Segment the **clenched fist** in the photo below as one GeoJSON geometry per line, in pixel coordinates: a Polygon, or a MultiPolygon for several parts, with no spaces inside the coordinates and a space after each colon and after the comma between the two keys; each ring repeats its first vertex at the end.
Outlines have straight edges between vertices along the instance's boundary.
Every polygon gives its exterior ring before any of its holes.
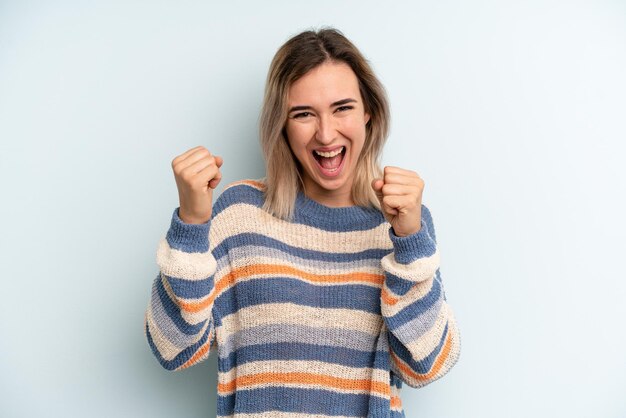
{"type": "Polygon", "coordinates": [[[371,184],[380,202],[382,211],[385,217],[393,227],[393,231],[397,236],[402,237],[418,232],[421,228],[421,203],[424,186],[424,182],[416,172],[392,166],[384,166],[384,179],[374,179],[371,184]]]}
{"type": "Polygon", "coordinates": [[[197,224],[206,223],[212,217],[212,197],[213,191],[221,181],[221,173],[219,169],[223,163],[222,157],[212,155],[204,146],[197,146],[174,158],[171,164],[174,174],[179,196],[179,217],[184,223],[197,224]]]}

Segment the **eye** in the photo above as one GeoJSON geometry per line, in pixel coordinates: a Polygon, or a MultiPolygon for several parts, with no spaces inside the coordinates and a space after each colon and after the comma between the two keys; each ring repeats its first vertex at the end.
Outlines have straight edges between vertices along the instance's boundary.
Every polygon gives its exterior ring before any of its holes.
{"type": "Polygon", "coordinates": [[[341,106],[336,109],[338,111],[344,111],[348,110],[353,109],[353,106],[345,105],[346,106],[341,106]]]}
{"type": "Polygon", "coordinates": [[[292,118],[304,118],[308,116],[310,116],[311,113],[309,112],[301,112],[292,116],[292,118]]]}

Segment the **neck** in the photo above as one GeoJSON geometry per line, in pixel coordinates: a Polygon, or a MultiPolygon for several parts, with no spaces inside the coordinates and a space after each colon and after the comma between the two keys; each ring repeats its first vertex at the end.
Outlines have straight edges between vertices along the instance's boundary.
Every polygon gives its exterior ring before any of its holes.
{"type": "Polygon", "coordinates": [[[347,182],[341,187],[339,189],[331,190],[324,189],[314,182],[305,180],[304,189],[304,194],[311,199],[323,205],[334,208],[347,207],[354,206],[355,204],[351,195],[351,182],[347,182]]]}

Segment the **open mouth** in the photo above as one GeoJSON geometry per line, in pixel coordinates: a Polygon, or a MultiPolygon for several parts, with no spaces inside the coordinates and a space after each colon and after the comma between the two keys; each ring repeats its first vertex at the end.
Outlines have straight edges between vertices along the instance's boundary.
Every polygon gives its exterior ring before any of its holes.
{"type": "Polygon", "coordinates": [[[334,152],[328,153],[324,153],[328,156],[319,155],[316,151],[312,151],[314,157],[317,163],[318,168],[321,173],[322,174],[327,177],[333,177],[338,176],[342,169],[345,155],[347,151],[345,146],[343,146],[340,152],[336,154],[334,152]]]}

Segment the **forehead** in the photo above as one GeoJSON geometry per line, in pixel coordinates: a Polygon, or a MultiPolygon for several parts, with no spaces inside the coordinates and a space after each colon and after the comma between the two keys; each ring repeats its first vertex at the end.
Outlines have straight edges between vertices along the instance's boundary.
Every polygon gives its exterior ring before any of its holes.
{"type": "Polygon", "coordinates": [[[326,62],[311,70],[292,84],[289,90],[289,104],[291,105],[320,103],[325,104],[350,97],[359,100],[361,99],[359,89],[358,80],[355,74],[348,64],[342,62],[336,63],[330,62],[326,62]]]}

